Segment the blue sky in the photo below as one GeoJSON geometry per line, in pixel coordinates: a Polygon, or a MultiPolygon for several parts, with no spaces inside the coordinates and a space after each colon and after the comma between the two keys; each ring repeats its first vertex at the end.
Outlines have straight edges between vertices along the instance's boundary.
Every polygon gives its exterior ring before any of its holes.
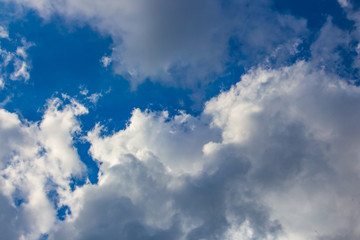
{"type": "Polygon", "coordinates": [[[90,2],[83,0],[0,0],[0,234],[7,239],[207,239],[292,239],[360,239],[359,151],[360,133],[358,126],[360,114],[360,9],[359,1],[351,0],[284,1],[246,0],[146,0],[127,1],[95,0],[90,2]]]}

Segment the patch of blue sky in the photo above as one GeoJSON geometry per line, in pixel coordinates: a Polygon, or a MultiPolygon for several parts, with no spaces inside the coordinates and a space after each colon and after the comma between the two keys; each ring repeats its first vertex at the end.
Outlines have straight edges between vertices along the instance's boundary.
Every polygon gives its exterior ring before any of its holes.
{"type": "Polygon", "coordinates": [[[42,234],[39,239],[40,240],[47,240],[49,236],[48,234],[42,234]]]}
{"type": "Polygon", "coordinates": [[[349,29],[352,27],[352,23],[346,16],[346,14],[339,4],[337,0],[319,0],[315,1],[309,0],[294,0],[290,1],[284,0],[274,0],[274,7],[277,11],[306,19],[308,28],[315,34],[322,26],[326,21],[327,17],[330,16],[333,18],[333,23],[343,29],[349,29]]]}
{"type": "MultiPolygon", "coordinates": [[[[305,0],[296,0],[292,1],[278,0],[274,0],[274,6],[275,10],[284,13],[306,19],[308,27],[310,31],[308,38],[304,39],[303,43],[299,47],[299,52],[293,59],[294,62],[300,59],[308,60],[311,56],[310,46],[319,38],[320,30],[329,19],[334,26],[344,31],[352,32],[354,29],[354,21],[348,18],[346,13],[337,0],[321,0],[317,1],[305,0]]],[[[342,69],[337,69],[337,74],[345,78],[352,79],[358,86],[359,82],[359,73],[359,69],[353,67],[354,62],[358,56],[356,49],[357,42],[351,41],[353,42],[349,42],[349,46],[339,46],[335,51],[339,54],[341,63],[336,65],[342,69]]],[[[360,2],[355,0],[348,0],[354,7],[354,9],[358,9],[360,5],[360,2]]],[[[345,34],[343,37],[346,38],[345,34]]]]}
{"type": "Polygon", "coordinates": [[[69,207],[65,205],[64,205],[60,207],[57,212],[57,216],[59,219],[59,220],[63,221],[65,220],[67,215],[71,215],[71,211],[69,207]]]}

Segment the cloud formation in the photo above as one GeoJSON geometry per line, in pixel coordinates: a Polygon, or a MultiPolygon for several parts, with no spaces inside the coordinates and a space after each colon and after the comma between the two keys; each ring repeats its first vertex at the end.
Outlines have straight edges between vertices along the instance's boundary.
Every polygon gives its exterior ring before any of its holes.
{"type": "MultiPolygon", "coordinates": [[[[118,73],[127,76],[136,86],[147,78],[187,87],[214,73],[222,73],[228,60],[253,67],[234,86],[207,101],[202,112],[197,117],[182,111],[172,115],[166,111],[134,109],[123,130],[108,132],[104,123],[93,123],[94,129],[87,131],[82,130],[81,116],[89,112],[85,103],[65,95],[49,99],[39,122],[31,122],[1,107],[0,112],[0,233],[7,239],[87,239],[171,239],[175,240],[220,239],[265,239],[269,240],[338,239],[360,239],[360,169],[359,158],[360,130],[358,126],[360,115],[360,87],[354,83],[354,73],[347,74],[349,69],[356,70],[359,66],[359,20],[357,12],[350,1],[338,1],[354,24],[352,31],[338,28],[329,17],[309,48],[310,54],[307,60],[300,60],[290,64],[286,60],[288,56],[297,54],[300,35],[306,34],[306,22],[294,17],[273,12],[266,1],[167,1],[163,0],[111,1],[48,1],[16,0],[23,5],[36,9],[46,20],[57,13],[69,20],[89,24],[100,32],[113,38],[115,47],[111,57],[103,57],[102,62],[106,68],[110,63],[118,73]],[[87,180],[85,164],[78,154],[77,142],[86,142],[90,145],[89,155],[99,168],[98,182],[91,183],[87,180]],[[235,56],[227,54],[232,41],[241,43],[240,49],[231,51],[235,56]],[[343,53],[349,53],[350,59],[344,59],[343,53]]],[[[6,75],[6,80],[28,79],[26,42],[13,53],[1,49],[3,66],[13,61],[15,72],[6,75]]],[[[87,88],[82,88],[79,97],[95,104],[103,93],[88,94],[87,88]]],[[[0,28],[0,35],[9,41],[9,35],[5,28],[0,28]]]]}
{"type": "Polygon", "coordinates": [[[1,110],[2,153],[1,158],[1,199],[4,203],[2,214],[12,219],[16,228],[9,227],[5,233],[13,240],[21,235],[29,239],[36,239],[45,232],[50,239],[230,239],[242,238],[247,239],[339,239],[341,235],[349,239],[358,239],[360,235],[359,228],[359,149],[360,133],[357,126],[360,115],[360,90],[337,76],[318,69],[310,62],[299,62],[293,65],[275,70],[255,69],[244,75],[239,83],[208,102],[202,115],[195,117],[182,112],[170,117],[167,112],[142,111],[135,109],[125,130],[109,134],[99,123],[93,130],[88,132],[86,139],[91,144],[90,155],[100,164],[99,181],[95,184],[87,184],[70,189],[71,177],[82,173],[84,169],[74,147],[74,137],[80,126],[76,116],[88,112],[85,107],[70,98],[65,106],[60,99],[51,99],[40,123],[28,123],[13,113],[1,110]],[[63,222],[56,219],[56,215],[60,208],[66,206],[68,210],[63,222]]]}
{"type": "Polygon", "coordinates": [[[5,233],[9,235],[7,239],[38,239],[40,235],[50,231],[57,221],[57,212],[61,206],[66,205],[70,191],[69,181],[74,177],[80,178],[86,168],[79,158],[76,150],[73,146],[73,136],[79,129],[79,124],[75,116],[86,113],[88,109],[73,100],[69,105],[61,107],[61,99],[51,99],[40,123],[32,123],[25,120],[20,120],[17,114],[9,112],[3,109],[0,110],[0,131],[1,135],[0,164],[1,177],[0,182],[2,208],[2,219],[12,219],[4,226],[11,225],[5,233]]]}
{"type": "MultiPolygon", "coordinates": [[[[116,202],[125,197],[130,199],[129,205],[125,209],[142,210],[142,216],[130,221],[144,234],[139,238],[158,239],[159,231],[173,231],[172,239],[220,239],[238,234],[235,229],[245,228],[248,232],[248,239],[313,239],[347,237],[347,239],[357,239],[360,233],[356,230],[360,223],[358,197],[360,193],[357,187],[359,182],[358,167],[359,152],[357,146],[360,136],[356,126],[360,115],[360,93],[358,87],[348,84],[336,76],[312,67],[310,63],[301,62],[278,70],[254,70],[243,77],[237,85],[207,103],[203,116],[211,116],[210,133],[214,129],[221,132],[221,140],[195,133],[199,127],[198,122],[184,132],[184,128],[174,124],[179,116],[164,121],[162,116],[136,110],[125,130],[106,137],[99,137],[97,127],[89,136],[92,156],[102,162],[99,185],[91,187],[90,196],[108,195],[116,202]],[[189,162],[200,163],[199,171],[191,172],[180,168],[189,162]],[[151,210],[160,208],[155,204],[162,205],[165,212],[159,216],[151,210]],[[188,149],[194,145],[198,152],[192,151],[188,156],[183,148],[188,149]],[[194,139],[200,146],[193,144],[186,146],[186,139],[194,139]],[[171,131],[178,131],[179,138],[171,137],[171,131]],[[161,149],[173,151],[168,155],[162,154],[161,149]],[[180,221],[180,226],[174,227],[174,221],[180,221]],[[156,227],[157,221],[165,221],[156,227]],[[179,175],[174,169],[184,173],[179,175]]],[[[132,239],[137,237],[125,235],[128,223],[123,223],[119,214],[119,227],[113,235],[103,235],[109,238],[122,235],[125,239],[132,239]]],[[[75,220],[76,230],[86,225],[87,218],[75,220]]],[[[103,204],[104,199],[97,199],[98,204],[103,204]]],[[[101,213],[91,210],[94,216],[101,213]]],[[[90,214],[84,207],[85,215],[90,214]]],[[[85,228],[84,233],[92,232],[85,228]]],[[[111,218],[104,221],[113,222],[111,218]]]]}

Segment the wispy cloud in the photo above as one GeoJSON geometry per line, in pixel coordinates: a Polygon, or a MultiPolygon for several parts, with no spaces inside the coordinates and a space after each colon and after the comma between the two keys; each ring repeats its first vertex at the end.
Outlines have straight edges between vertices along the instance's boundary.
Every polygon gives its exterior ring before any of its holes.
{"type": "MultiPolygon", "coordinates": [[[[0,47],[0,88],[4,88],[4,87],[9,80],[16,81],[28,81],[30,77],[30,66],[31,62],[29,59],[26,51],[34,45],[28,42],[24,39],[21,39],[21,44],[18,44],[16,40],[6,39],[4,40],[9,42],[16,47],[16,51],[12,51],[5,48],[0,47]]],[[[1,44],[1,39],[0,42],[1,44]]]]}

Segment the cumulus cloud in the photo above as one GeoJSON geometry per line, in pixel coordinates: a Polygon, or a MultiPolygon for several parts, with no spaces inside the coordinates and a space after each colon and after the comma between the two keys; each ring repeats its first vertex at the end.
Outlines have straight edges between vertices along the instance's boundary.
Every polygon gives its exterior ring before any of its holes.
{"type": "MultiPolygon", "coordinates": [[[[276,68],[256,67],[244,74],[239,82],[230,89],[209,100],[200,116],[193,116],[182,111],[170,116],[168,112],[134,109],[125,129],[115,132],[108,132],[105,124],[96,123],[94,128],[80,136],[81,126],[79,116],[88,112],[86,107],[67,95],[49,100],[40,122],[30,122],[4,109],[0,109],[0,231],[7,239],[38,239],[45,236],[49,239],[189,239],[277,239],[281,240],[324,239],[360,239],[359,142],[360,88],[344,77],[339,47],[351,52],[357,47],[357,24],[351,33],[335,27],[329,17],[311,47],[311,59],[276,68]],[[89,154],[99,167],[98,183],[70,186],[75,178],[85,178],[85,167],[78,154],[74,144],[79,138],[90,143],[89,154]]],[[[111,57],[116,71],[129,77],[136,85],[148,77],[173,82],[179,72],[185,72],[181,79],[191,79],[222,70],[224,63],[230,59],[226,54],[229,39],[245,43],[238,53],[247,57],[234,57],[239,65],[246,59],[256,62],[264,55],[253,54],[259,52],[272,56],[264,61],[282,60],[283,50],[297,53],[298,35],[304,33],[305,22],[289,16],[281,15],[266,10],[266,2],[231,1],[223,6],[217,1],[206,2],[207,8],[201,7],[205,2],[183,1],[170,2],[159,0],[150,2],[140,1],[94,1],[90,4],[83,1],[46,1],[18,0],[23,4],[35,8],[45,18],[57,13],[70,19],[88,23],[101,32],[113,36],[115,49],[111,57]],[[255,20],[252,12],[262,13],[255,20]]],[[[3,63],[11,62],[14,56],[27,60],[26,47],[20,48],[14,54],[3,50],[3,63]]],[[[85,88],[79,93],[87,100],[96,102],[101,93],[90,94],[85,88]]],[[[355,16],[350,3],[341,1],[350,18],[355,16]]],[[[16,71],[18,77],[25,78],[20,64],[16,71]]]]}
{"type": "Polygon", "coordinates": [[[50,231],[57,220],[57,210],[67,203],[67,196],[70,192],[69,182],[72,177],[80,177],[85,169],[84,165],[80,160],[73,145],[73,135],[80,130],[76,116],[88,112],[85,107],[73,100],[69,105],[62,105],[60,99],[54,99],[49,102],[41,122],[33,123],[19,119],[18,115],[2,109],[0,111],[0,131],[1,135],[0,164],[1,179],[0,177],[1,201],[5,204],[1,206],[2,217],[9,218],[9,222],[4,226],[12,226],[3,233],[13,234],[6,239],[38,239],[40,235],[50,231]]]}
{"type": "Polygon", "coordinates": [[[250,71],[232,88],[207,102],[203,113],[197,117],[181,112],[171,117],[167,112],[142,111],[135,109],[125,129],[110,133],[99,123],[85,136],[91,146],[89,152],[99,165],[99,179],[97,183],[77,186],[72,192],[69,188],[70,176],[83,173],[83,166],[73,146],[74,134],[80,130],[77,116],[88,111],[83,105],[66,96],[67,105],[58,99],[51,99],[40,123],[29,123],[3,109],[0,113],[2,142],[1,171],[2,213],[18,225],[16,229],[10,227],[5,233],[15,240],[20,234],[34,240],[44,233],[51,239],[235,239],[356,239],[360,238],[359,165],[359,153],[360,132],[357,127],[360,114],[360,89],[332,73],[328,73],[311,62],[300,61],[291,66],[275,70],[258,68],[250,71]],[[56,219],[56,210],[65,205],[69,210],[63,222],[56,219]],[[56,205],[51,192],[57,196],[56,205]]]}
{"type": "Polygon", "coordinates": [[[227,145],[238,144],[238,149],[248,156],[253,168],[249,173],[256,189],[271,209],[273,219],[278,219],[286,235],[283,239],[317,239],[344,236],[348,239],[357,239],[360,233],[356,231],[360,219],[356,217],[359,210],[359,203],[355,200],[360,192],[355,188],[359,182],[357,157],[359,153],[356,147],[351,147],[352,143],[360,141],[355,120],[359,117],[359,89],[322,71],[316,71],[307,64],[300,62],[293,66],[275,71],[258,70],[244,76],[240,82],[228,92],[222,94],[208,103],[205,112],[214,116],[213,126],[223,129],[223,143],[212,143],[206,147],[208,152],[217,151],[227,145]],[[329,219],[343,219],[335,224],[329,219]]]}
{"type": "Polygon", "coordinates": [[[126,129],[108,136],[101,136],[99,125],[87,136],[91,144],[91,155],[101,162],[99,184],[78,190],[86,206],[78,213],[79,217],[65,223],[54,236],[59,239],[76,234],[76,239],[109,238],[120,237],[126,239],[233,239],[236,235],[248,239],[336,239],[340,236],[355,240],[360,236],[357,230],[360,223],[358,198],[359,170],[357,145],[360,139],[357,123],[360,113],[360,91],[358,87],[350,85],[336,76],[314,68],[312,63],[299,62],[292,66],[276,70],[256,69],[245,75],[237,85],[207,103],[203,115],[207,121],[189,116],[180,115],[169,118],[166,113],[142,112],[135,110],[126,129]],[[105,215],[104,211],[111,211],[105,206],[116,206],[119,212],[105,215]],[[212,135],[195,133],[205,124],[206,132],[216,131],[212,135]],[[99,221],[88,222],[89,216],[101,216],[99,221]],[[102,231],[102,221],[112,222],[102,231]],[[172,136],[172,131],[178,131],[177,135],[172,136]]]}
{"type": "Polygon", "coordinates": [[[207,83],[211,74],[223,72],[229,62],[251,66],[254,62],[264,59],[266,55],[272,53],[274,48],[279,47],[285,52],[291,51],[286,49],[291,48],[300,38],[306,34],[306,21],[287,15],[282,15],[271,10],[271,4],[267,1],[242,1],[232,0],[225,3],[217,0],[204,1],[179,0],[173,1],[157,0],[115,1],[107,0],[89,2],[84,0],[60,1],[16,0],[20,4],[37,10],[40,15],[47,19],[55,14],[59,14],[72,22],[79,22],[88,24],[101,33],[112,36],[114,44],[111,58],[113,63],[114,71],[130,80],[134,87],[149,78],[153,81],[159,81],[184,87],[196,87],[200,82],[207,83]],[[236,59],[228,53],[235,43],[237,48],[236,57],[242,59],[236,59]]]}
{"type": "MultiPolygon", "coordinates": [[[[122,157],[130,153],[139,159],[146,159],[152,156],[156,156],[167,161],[165,165],[167,166],[169,171],[176,173],[190,173],[200,169],[201,165],[202,146],[211,138],[217,139],[217,133],[209,131],[208,127],[198,119],[183,112],[169,120],[167,111],[158,113],[149,111],[143,112],[136,108],[133,112],[127,128],[111,136],[101,137],[101,133],[102,127],[98,124],[93,131],[89,133],[88,140],[92,145],[90,151],[95,159],[97,159],[105,165],[111,166],[121,163],[122,157]],[[181,148],[182,154],[177,154],[181,148]],[[193,160],[194,156],[198,161],[193,160]]],[[[124,158],[125,161],[129,158],[124,158]]]]}

